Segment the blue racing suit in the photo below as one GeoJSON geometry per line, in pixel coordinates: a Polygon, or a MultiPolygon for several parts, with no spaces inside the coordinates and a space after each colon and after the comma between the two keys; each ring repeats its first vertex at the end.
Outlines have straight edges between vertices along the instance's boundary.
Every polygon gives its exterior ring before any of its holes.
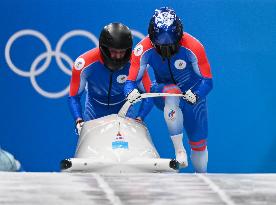
{"type": "MultiPolygon", "coordinates": [[[[70,86],[70,91],[68,101],[70,110],[73,116],[74,120],[80,118],[86,121],[112,114],[117,114],[124,103],[125,103],[124,86],[129,71],[130,63],[128,63],[122,68],[116,71],[112,71],[105,66],[103,62],[99,48],[95,48],[83,54],[76,60],[72,69],[72,74],[70,86]],[[87,92],[84,113],[82,111],[81,96],[86,88],[87,92]]],[[[137,116],[130,112],[128,114],[129,117],[140,117],[143,119],[151,109],[153,104],[149,100],[145,99],[143,101],[137,116]]],[[[141,83],[139,85],[140,92],[150,92],[150,81],[148,73],[144,73],[141,83]]]]}
{"type": "MultiPolygon", "coordinates": [[[[149,37],[145,37],[135,48],[132,54],[131,66],[128,78],[125,87],[125,93],[126,95],[134,89],[141,80],[148,67],[152,68],[154,72],[156,81],[151,88],[151,92],[184,93],[190,89],[198,98],[197,103],[194,105],[188,104],[182,97],[180,101],[179,106],[183,114],[183,125],[187,132],[191,147],[193,150],[200,151],[206,149],[206,139],[208,134],[206,96],[212,88],[212,76],[210,67],[203,45],[196,39],[188,33],[183,33],[182,39],[180,40],[179,51],[169,59],[163,59],[156,50],[150,41],[149,37]]],[[[164,109],[164,98],[155,98],[154,101],[157,107],[162,110],[164,109]]],[[[175,135],[184,131],[175,129],[171,131],[170,135],[175,135]]],[[[167,115],[173,120],[174,110],[167,115]]]]}

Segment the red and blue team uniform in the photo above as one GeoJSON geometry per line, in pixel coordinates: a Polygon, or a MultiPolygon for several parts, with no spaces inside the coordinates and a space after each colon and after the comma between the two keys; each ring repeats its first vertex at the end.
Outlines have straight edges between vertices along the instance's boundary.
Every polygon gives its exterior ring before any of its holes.
{"type": "MultiPolygon", "coordinates": [[[[69,103],[69,107],[74,119],[81,118],[86,121],[102,117],[111,114],[117,114],[122,106],[125,102],[124,87],[130,67],[130,63],[128,63],[121,69],[113,72],[104,65],[99,48],[95,48],[80,56],[76,61],[72,69],[72,74],[70,86],[70,91],[68,101],[69,103]],[[82,111],[81,96],[86,89],[87,94],[86,96],[84,114],[82,111]]],[[[138,116],[143,119],[148,113],[152,107],[150,102],[145,99],[143,101],[137,116],[134,116],[134,112],[129,112],[128,116],[133,118],[138,116]]],[[[150,81],[148,73],[144,73],[141,83],[139,85],[140,92],[150,92],[150,81]]]]}
{"type": "MultiPolygon", "coordinates": [[[[206,149],[206,139],[208,134],[206,97],[212,88],[212,76],[210,66],[203,46],[199,41],[189,34],[185,32],[181,38],[179,51],[168,59],[167,58],[163,59],[153,46],[149,37],[144,38],[135,48],[132,54],[131,66],[127,82],[125,88],[125,94],[127,94],[136,87],[136,82],[139,82],[146,71],[148,67],[152,67],[154,72],[156,81],[151,88],[151,92],[178,93],[183,93],[190,89],[198,97],[198,101],[195,105],[191,105],[181,98],[180,105],[183,115],[184,120],[183,124],[189,138],[191,148],[196,151],[200,151],[206,149]]],[[[164,98],[155,98],[154,102],[157,107],[162,110],[164,109],[164,98]]],[[[177,134],[182,131],[177,130],[178,133],[170,133],[173,134],[177,134]]]]}

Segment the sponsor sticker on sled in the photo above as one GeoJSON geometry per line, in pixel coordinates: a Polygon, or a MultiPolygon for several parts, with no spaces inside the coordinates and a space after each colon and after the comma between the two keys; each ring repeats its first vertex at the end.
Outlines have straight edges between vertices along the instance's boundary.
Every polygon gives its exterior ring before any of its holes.
{"type": "Polygon", "coordinates": [[[128,149],[128,143],[125,139],[120,133],[119,131],[117,135],[115,138],[112,142],[112,149],[120,149],[118,148],[124,149],[128,149]]]}
{"type": "Polygon", "coordinates": [[[116,142],[112,142],[112,149],[118,149],[119,148],[124,149],[128,149],[128,142],[120,141],[114,141],[116,142]]]}

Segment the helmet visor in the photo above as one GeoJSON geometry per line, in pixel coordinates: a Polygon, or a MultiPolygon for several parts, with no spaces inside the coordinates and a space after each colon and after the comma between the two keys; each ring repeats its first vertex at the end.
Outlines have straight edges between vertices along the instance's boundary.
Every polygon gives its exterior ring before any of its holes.
{"type": "Polygon", "coordinates": [[[164,31],[162,32],[156,32],[155,36],[154,37],[154,43],[160,45],[166,45],[178,43],[177,42],[178,39],[175,33],[168,31],[164,31]]]}
{"type": "Polygon", "coordinates": [[[110,58],[115,61],[120,61],[125,58],[125,57],[127,50],[128,49],[120,49],[112,48],[108,48],[110,58]]]}

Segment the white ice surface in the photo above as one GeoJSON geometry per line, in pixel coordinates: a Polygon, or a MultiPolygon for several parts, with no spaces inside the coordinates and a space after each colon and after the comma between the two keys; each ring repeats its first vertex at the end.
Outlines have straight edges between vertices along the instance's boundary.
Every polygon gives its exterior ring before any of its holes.
{"type": "Polygon", "coordinates": [[[125,204],[141,204],[145,205],[150,204],[161,204],[171,205],[175,204],[202,205],[238,205],[242,204],[247,205],[271,205],[276,204],[276,174],[211,174],[204,175],[188,174],[106,174],[72,173],[16,173],[0,172],[0,205],[26,204],[31,205],[47,205],[52,204],[67,205],[74,204],[83,205],[87,204],[91,205],[95,204],[99,205],[112,204],[118,205],[125,204]]]}

